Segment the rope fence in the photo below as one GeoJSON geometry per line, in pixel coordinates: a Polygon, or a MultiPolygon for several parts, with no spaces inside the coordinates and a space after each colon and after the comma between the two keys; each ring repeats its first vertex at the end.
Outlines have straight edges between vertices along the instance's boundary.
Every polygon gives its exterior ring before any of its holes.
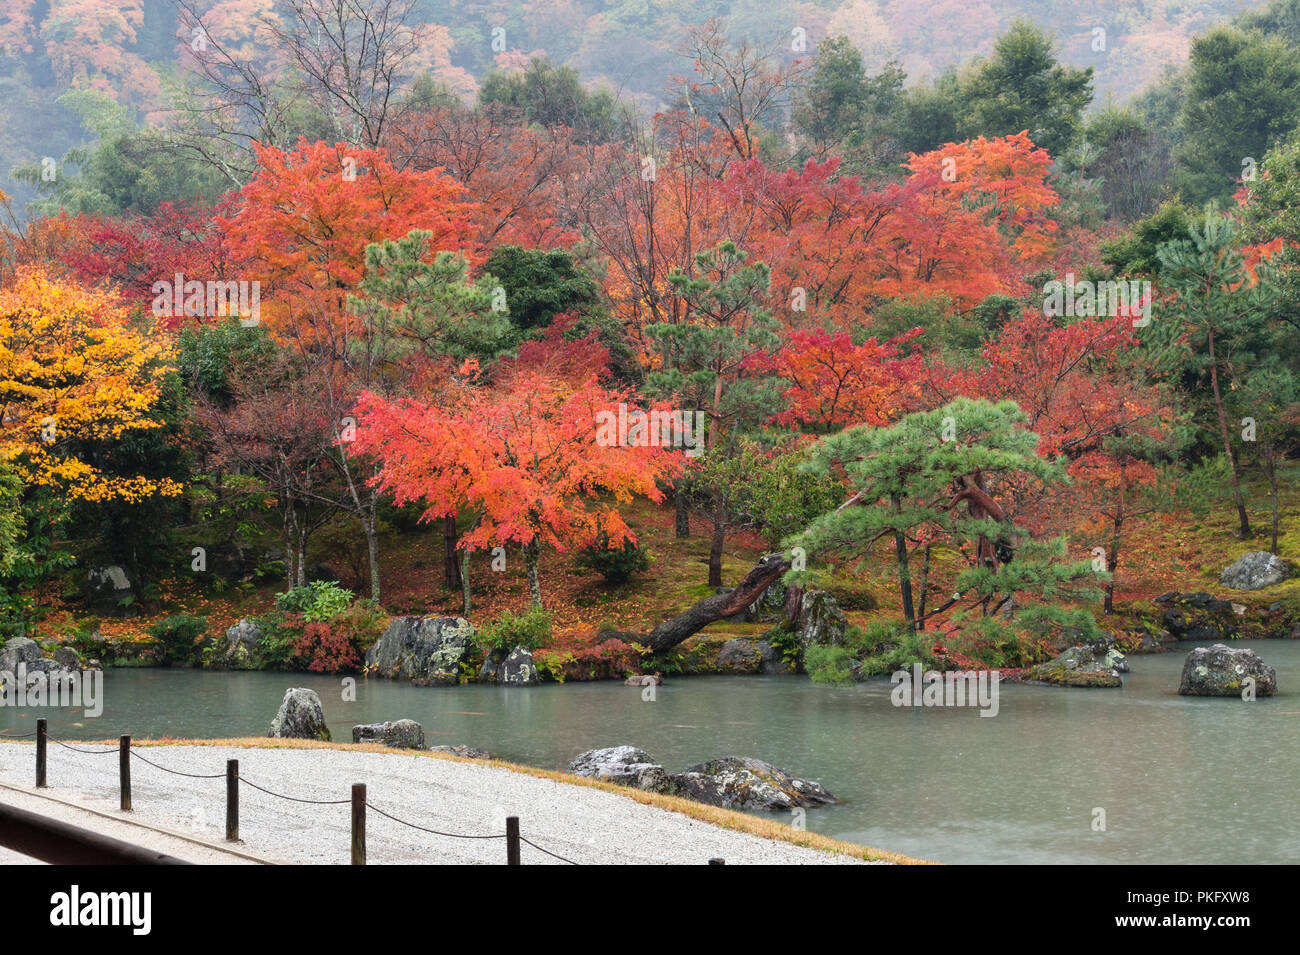
{"type": "MultiPolygon", "coordinates": [[[[239,841],[239,788],[241,784],[273,797],[300,804],[328,806],[351,805],[351,860],[354,865],[366,865],[366,809],[399,825],[437,837],[470,840],[506,840],[506,865],[521,865],[521,845],[525,845],[563,863],[575,865],[579,863],[551,851],[520,835],[518,816],[506,817],[506,832],[491,834],[468,834],[447,832],[418,825],[390,814],[367,800],[365,784],[353,784],[350,798],[333,800],[308,799],[274,791],[245,778],[240,774],[238,759],[228,759],[225,772],[211,774],[189,773],[159,765],[132,749],[130,735],[121,735],[118,748],[93,749],[76,746],[48,735],[46,719],[37,719],[37,731],[19,736],[0,734],[0,741],[36,737],[36,788],[47,788],[47,743],[52,742],[70,751],[86,755],[119,754],[120,804],[123,811],[132,811],[132,799],[130,766],[132,757],[161,772],[191,779],[226,779],[226,841],[239,841]]],[[[721,860],[709,860],[713,865],[721,860]]]]}

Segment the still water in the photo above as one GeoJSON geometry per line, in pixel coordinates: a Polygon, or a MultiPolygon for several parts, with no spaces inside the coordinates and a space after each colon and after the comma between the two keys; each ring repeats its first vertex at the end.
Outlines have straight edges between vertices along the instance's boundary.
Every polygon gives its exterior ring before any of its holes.
{"type": "Polygon", "coordinates": [[[1300,863],[1300,641],[1267,641],[1250,644],[1277,671],[1281,695],[1257,701],[1185,698],[1175,694],[1184,652],[1130,658],[1132,669],[1120,691],[1003,685],[997,717],[980,717],[978,709],[894,708],[886,679],[841,689],[816,686],[804,677],[680,677],[659,687],[655,702],[642,702],[641,690],[609,682],[542,686],[525,690],[488,687],[422,688],[379,680],[359,681],[356,702],[343,702],[340,679],[317,675],[150,669],[115,669],[105,673],[104,714],[95,720],[67,711],[0,708],[0,734],[30,732],[38,715],[50,719],[50,734],[70,739],[257,736],[265,733],[287,686],[307,686],[318,691],[335,741],[350,741],[352,724],[410,717],[423,724],[428,742],[474,745],[509,761],[559,769],[583,749],[627,743],[642,747],[672,772],[717,755],[752,755],[824,784],[844,802],[807,812],[807,828],[848,840],[938,861],[984,863],[1300,863]],[[1105,831],[1093,831],[1094,809],[1105,809],[1105,831]]]}

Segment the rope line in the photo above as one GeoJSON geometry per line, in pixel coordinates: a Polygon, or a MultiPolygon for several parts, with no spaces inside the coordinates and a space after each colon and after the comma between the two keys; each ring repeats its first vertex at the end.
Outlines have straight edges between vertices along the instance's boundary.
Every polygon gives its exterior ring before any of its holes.
{"type": "Polygon", "coordinates": [[[163,767],[143,757],[134,748],[129,751],[132,756],[153,767],[167,773],[190,778],[203,779],[217,779],[226,777],[224,773],[216,774],[192,774],[174,770],[163,767]]]}
{"type": "Polygon", "coordinates": [[[364,804],[380,815],[401,824],[420,831],[439,836],[464,839],[501,839],[506,838],[505,834],[475,835],[448,833],[430,829],[399,819],[385,812],[368,801],[364,804]]]}
{"type": "Polygon", "coordinates": [[[351,799],[335,800],[314,800],[290,796],[272,791],[257,785],[241,775],[238,780],[243,784],[246,784],[257,790],[270,795],[290,801],[308,804],[323,805],[333,805],[350,804],[351,799]]]}
{"type": "Polygon", "coordinates": [[[93,755],[98,755],[121,752],[119,748],[113,748],[101,750],[93,750],[76,747],[57,739],[47,736],[47,740],[54,742],[58,745],[70,750],[81,753],[93,755]]]}
{"type": "Polygon", "coordinates": [[[561,861],[573,865],[578,865],[580,864],[550,851],[539,846],[521,835],[519,838],[521,843],[525,843],[544,854],[561,861]]]}
{"type": "Polygon", "coordinates": [[[37,735],[35,732],[31,733],[16,735],[0,732],[0,740],[11,739],[21,739],[33,737],[37,735]]]}

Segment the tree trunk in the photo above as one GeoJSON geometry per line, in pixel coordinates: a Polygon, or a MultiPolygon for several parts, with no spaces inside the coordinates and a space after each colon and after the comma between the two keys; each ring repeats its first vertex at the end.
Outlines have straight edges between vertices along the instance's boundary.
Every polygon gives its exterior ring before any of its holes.
{"type": "Polygon", "coordinates": [[[1107,569],[1111,576],[1105,585],[1104,614],[1112,614],[1114,609],[1113,604],[1116,581],[1115,576],[1118,566],[1121,542],[1121,533],[1123,520],[1122,516],[1114,521],[1112,537],[1108,557],[1107,569]]]}
{"type": "Polygon", "coordinates": [[[1230,470],[1231,487],[1239,519],[1239,536],[1244,539],[1250,537],[1251,531],[1238,479],[1236,462],[1233,455],[1225,411],[1218,380],[1213,328],[1208,333],[1208,347],[1212,389],[1224,448],[1230,470]]]}
{"type": "Polygon", "coordinates": [[[690,537],[690,514],[687,496],[685,489],[679,486],[674,489],[675,523],[675,536],[679,539],[684,539],[690,537]]]}
{"type": "Polygon", "coordinates": [[[523,553],[527,575],[530,598],[534,609],[542,609],[542,599],[540,585],[539,563],[540,547],[539,542],[535,539],[523,547],[523,553]]]}
{"type": "MultiPolygon", "coordinates": [[[[908,554],[904,534],[896,531],[894,535],[896,548],[896,557],[899,570],[904,617],[909,630],[916,631],[916,619],[910,575],[908,554]]],[[[896,512],[901,512],[901,503],[897,495],[892,495],[892,502],[896,512]]]]}
{"type": "Polygon", "coordinates": [[[378,535],[375,517],[372,515],[367,519],[362,520],[367,540],[367,549],[370,580],[370,597],[377,605],[380,600],[380,581],[378,535]]]}
{"type": "Polygon", "coordinates": [[[728,593],[703,598],[686,611],[660,624],[647,637],[643,644],[654,654],[664,653],[709,624],[739,613],[760,598],[765,590],[792,567],[782,554],[768,554],[761,558],[734,590],[728,593]]]}
{"type": "Polygon", "coordinates": [[[450,589],[458,589],[461,585],[461,575],[457,550],[458,535],[455,515],[446,515],[443,521],[444,545],[444,565],[445,585],[450,589]]]}
{"type": "Polygon", "coordinates": [[[1275,449],[1271,443],[1266,448],[1266,458],[1270,491],[1271,515],[1271,553],[1278,556],[1279,516],[1277,459],[1275,449]]]}
{"type": "Polygon", "coordinates": [[[459,572],[463,598],[463,615],[468,619],[472,606],[472,600],[470,570],[470,550],[466,548],[461,551],[460,560],[461,564],[459,572]]]}
{"type": "Polygon", "coordinates": [[[722,560],[727,526],[725,510],[722,505],[717,505],[714,510],[713,517],[713,537],[710,551],[708,567],[708,585],[714,587],[719,587],[723,586],[722,575],[722,560]]]}
{"type": "Polygon", "coordinates": [[[297,580],[298,586],[306,586],[305,561],[305,553],[306,529],[304,525],[299,525],[297,532],[298,537],[297,542],[297,580]]]}
{"type": "Polygon", "coordinates": [[[931,544],[926,544],[923,550],[923,559],[920,578],[919,597],[917,608],[917,622],[916,628],[918,632],[924,630],[927,604],[931,551],[931,544]]]}

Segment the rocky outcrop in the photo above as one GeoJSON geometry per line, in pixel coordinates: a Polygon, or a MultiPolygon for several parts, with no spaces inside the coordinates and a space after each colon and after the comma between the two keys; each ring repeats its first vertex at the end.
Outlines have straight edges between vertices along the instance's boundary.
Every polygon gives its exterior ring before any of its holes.
{"type": "Polygon", "coordinates": [[[218,649],[218,660],[222,665],[235,669],[252,669],[257,667],[256,653],[263,634],[255,622],[241,618],[236,624],[228,629],[218,649]]]}
{"type": "Polygon", "coordinates": [[[473,747],[461,745],[439,745],[430,747],[430,752],[447,754],[470,759],[490,759],[491,757],[486,751],[473,747]]]}
{"type": "Polygon", "coordinates": [[[567,770],[576,775],[592,778],[653,792],[670,794],[676,792],[676,786],[671,776],[644,751],[629,744],[586,751],[572,760],[567,770]]]}
{"type": "Polygon", "coordinates": [[[805,647],[812,645],[842,644],[848,628],[848,620],[833,597],[825,591],[808,590],[803,595],[795,624],[800,642],[805,647]]]}
{"type": "Polygon", "coordinates": [[[682,795],[711,805],[734,809],[782,812],[796,808],[830,804],[838,800],[819,783],[798,778],[764,761],[748,757],[725,757],[692,766],[674,779],[682,795]]]}
{"type": "Polygon", "coordinates": [[[425,736],[421,724],[408,718],[380,723],[355,725],[352,729],[353,743],[375,743],[394,748],[425,750],[425,736]]]}
{"type": "Polygon", "coordinates": [[[717,667],[721,672],[731,674],[756,674],[761,672],[763,663],[762,653],[753,642],[740,639],[730,639],[723,644],[717,656],[717,667]]]}
{"type": "Polygon", "coordinates": [[[1116,649],[1112,639],[1076,646],[1068,649],[1052,660],[1026,668],[1019,677],[1023,682],[1049,685],[1081,687],[1122,687],[1121,672],[1128,672],[1129,666],[1123,653],[1116,649]]]}
{"type": "Polygon", "coordinates": [[[624,681],[624,685],[631,686],[638,686],[661,685],[664,681],[661,673],[657,672],[653,674],[638,674],[627,677],[624,681]]]}
{"type": "Polygon", "coordinates": [[[324,719],[322,703],[317,693],[307,688],[289,688],[286,692],[280,708],[272,722],[268,736],[274,738],[293,738],[331,741],[331,736],[324,719]]]}
{"type": "Polygon", "coordinates": [[[29,666],[41,658],[42,654],[39,645],[28,637],[14,637],[6,642],[0,652],[0,672],[15,673],[19,664],[25,664],[29,666]]]}
{"type": "Polygon", "coordinates": [[[1266,664],[1253,650],[1244,648],[1231,648],[1221,643],[1206,647],[1199,647],[1189,652],[1183,667],[1178,691],[1180,695],[1240,697],[1249,678],[1254,681],[1255,696],[1273,696],[1277,690],[1276,674],[1274,668],[1266,664]]]}
{"type": "Polygon", "coordinates": [[[459,682],[460,666],[471,650],[475,628],[462,617],[421,617],[409,616],[394,619],[376,643],[366,652],[365,663],[367,671],[389,678],[410,680],[420,685],[453,685],[459,682]]]}
{"type": "Polygon", "coordinates": [[[78,671],[84,668],[80,654],[73,648],[69,646],[60,646],[55,651],[53,657],[55,663],[59,665],[62,669],[72,671],[78,671]]]}
{"type": "Polygon", "coordinates": [[[1179,640],[1222,640],[1236,636],[1239,631],[1239,618],[1230,602],[1218,599],[1207,593],[1199,592],[1186,594],[1170,593],[1156,598],[1156,602],[1163,607],[1163,623],[1168,632],[1179,640]]]}
{"type": "Polygon", "coordinates": [[[88,572],[86,580],[86,601],[89,608],[101,613],[121,613],[125,606],[124,601],[133,594],[133,587],[123,567],[116,565],[108,565],[93,568],[88,572]]]}
{"type": "Polygon", "coordinates": [[[494,683],[504,686],[535,686],[539,681],[538,671],[531,652],[521,647],[516,647],[500,662],[491,656],[485,661],[478,674],[478,681],[484,683],[494,683]]]}
{"type": "Polygon", "coordinates": [[[1258,551],[1247,553],[1222,571],[1220,582],[1223,586],[1239,590],[1257,590],[1278,584],[1287,579],[1289,571],[1285,563],[1277,556],[1269,552],[1258,551]]]}

